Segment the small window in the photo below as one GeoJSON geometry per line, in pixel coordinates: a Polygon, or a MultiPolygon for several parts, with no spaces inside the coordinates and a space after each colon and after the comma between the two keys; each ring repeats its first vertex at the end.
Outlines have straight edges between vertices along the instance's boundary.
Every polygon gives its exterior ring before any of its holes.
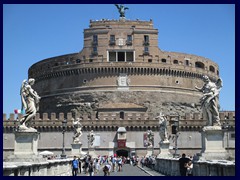
{"type": "Polygon", "coordinates": [[[147,53],[149,52],[149,47],[147,46],[144,47],[144,52],[147,53]]]}
{"type": "Polygon", "coordinates": [[[98,47],[93,47],[93,51],[94,53],[98,51],[97,48],[98,47]]]}
{"type": "Polygon", "coordinates": [[[177,84],[179,84],[179,81],[177,80],[174,82],[177,84]]]}
{"type": "Polygon", "coordinates": [[[214,73],[215,71],[215,69],[212,65],[211,67],[210,65],[209,70],[214,73]]]}
{"type": "Polygon", "coordinates": [[[132,35],[127,35],[127,41],[132,41],[132,35]]]}
{"type": "Polygon", "coordinates": [[[148,35],[144,35],[144,42],[147,43],[149,42],[149,36],[148,35]]]}
{"type": "Polygon", "coordinates": [[[128,45],[132,45],[132,35],[127,35],[127,39],[126,44],[128,45]]]}
{"type": "Polygon", "coordinates": [[[77,58],[76,63],[81,63],[81,61],[82,60],[78,59],[77,58]]]}
{"type": "Polygon", "coordinates": [[[166,63],[166,59],[161,59],[161,62],[166,63]]]}
{"type": "Polygon", "coordinates": [[[174,60],[173,63],[174,64],[178,64],[178,60],[174,60]]]}
{"type": "Polygon", "coordinates": [[[152,63],[152,59],[148,59],[148,62],[151,63],[152,63]]]}
{"type": "Polygon", "coordinates": [[[96,43],[98,42],[98,36],[97,35],[93,35],[93,42],[96,43]]]}
{"type": "Polygon", "coordinates": [[[189,66],[189,60],[185,60],[185,65],[188,66],[189,66]]]}
{"type": "Polygon", "coordinates": [[[115,45],[115,35],[110,35],[110,39],[109,44],[111,45],[115,45]]]}
{"type": "Polygon", "coordinates": [[[124,112],[122,110],[120,113],[120,119],[124,119],[124,112]]]}
{"type": "Polygon", "coordinates": [[[195,66],[196,68],[200,68],[204,69],[204,64],[201,62],[195,62],[195,66]]]}
{"type": "Polygon", "coordinates": [[[89,59],[89,62],[93,62],[93,59],[89,59]]]}
{"type": "Polygon", "coordinates": [[[115,41],[115,35],[110,35],[110,41],[115,41]]]}
{"type": "Polygon", "coordinates": [[[84,85],[87,81],[85,78],[83,81],[84,85]]]}

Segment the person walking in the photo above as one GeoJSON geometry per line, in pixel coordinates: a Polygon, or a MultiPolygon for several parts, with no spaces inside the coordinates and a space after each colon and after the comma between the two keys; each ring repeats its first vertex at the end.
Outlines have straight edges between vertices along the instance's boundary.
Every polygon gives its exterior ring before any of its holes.
{"type": "Polygon", "coordinates": [[[72,162],[72,174],[73,176],[77,176],[77,174],[79,166],[79,162],[76,156],[74,156],[74,158],[72,162]]]}
{"type": "Polygon", "coordinates": [[[88,168],[89,176],[93,176],[94,174],[94,168],[95,170],[94,166],[93,161],[90,161],[89,166],[88,164],[88,168]]]}

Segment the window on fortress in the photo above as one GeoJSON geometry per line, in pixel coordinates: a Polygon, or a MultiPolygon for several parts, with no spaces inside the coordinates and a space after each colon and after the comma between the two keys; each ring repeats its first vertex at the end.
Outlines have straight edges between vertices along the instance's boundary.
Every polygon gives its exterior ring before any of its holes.
{"type": "Polygon", "coordinates": [[[116,52],[109,52],[109,61],[112,62],[116,62],[116,52]]]}
{"type": "Polygon", "coordinates": [[[144,43],[149,43],[149,36],[148,35],[144,35],[144,43]]]}
{"type": "Polygon", "coordinates": [[[195,66],[196,68],[200,68],[204,69],[204,64],[201,62],[195,62],[195,66]]]}
{"type": "Polygon", "coordinates": [[[215,69],[212,65],[211,67],[210,65],[209,70],[214,73],[215,71],[215,69]]]}
{"type": "Polygon", "coordinates": [[[144,53],[149,53],[149,48],[150,47],[146,46],[144,48],[144,53]]]}
{"type": "Polygon", "coordinates": [[[95,54],[98,50],[97,49],[97,47],[93,47],[93,51],[95,54]]]}
{"type": "Polygon", "coordinates": [[[126,52],[126,61],[129,62],[133,62],[133,52],[126,52]]]}
{"type": "Polygon", "coordinates": [[[185,65],[188,66],[189,66],[189,60],[185,60],[185,65]]]}
{"type": "Polygon", "coordinates": [[[93,44],[97,45],[98,43],[98,36],[97,35],[93,35],[93,44]]]}
{"type": "Polygon", "coordinates": [[[115,35],[110,35],[110,40],[109,44],[111,45],[115,45],[115,35]]]}
{"type": "Polygon", "coordinates": [[[148,62],[151,63],[152,63],[152,59],[148,59],[148,62]]]}
{"type": "Polygon", "coordinates": [[[120,119],[124,119],[124,112],[122,110],[120,113],[120,119]]]}
{"type": "Polygon", "coordinates": [[[174,60],[173,63],[174,64],[178,64],[178,60],[174,60]]]}
{"type": "Polygon", "coordinates": [[[123,52],[118,52],[118,62],[124,62],[125,60],[125,53],[123,52]]]}
{"type": "Polygon", "coordinates": [[[127,39],[126,44],[128,45],[132,45],[132,35],[127,35],[127,39]]]}
{"type": "Polygon", "coordinates": [[[161,59],[161,62],[166,63],[166,59],[161,59]]]}
{"type": "Polygon", "coordinates": [[[76,63],[81,63],[81,61],[82,60],[78,59],[77,58],[76,63]]]}

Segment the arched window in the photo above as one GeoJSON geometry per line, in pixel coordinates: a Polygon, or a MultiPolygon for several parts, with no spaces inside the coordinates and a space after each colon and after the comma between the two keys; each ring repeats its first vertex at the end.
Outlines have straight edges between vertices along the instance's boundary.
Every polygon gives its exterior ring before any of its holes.
{"type": "Polygon", "coordinates": [[[174,64],[178,64],[178,60],[174,60],[173,63],[174,64]]]}
{"type": "Polygon", "coordinates": [[[195,66],[196,68],[200,68],[204,69],[204,64],[201,62],[195,62],[195,66]]]}
{"type": "Polygon", "coordinates": [[[166,59],[161,59],[162,64],[163,63],[166,63],[166,59]]]}
{"type": "Polygon", "coordinates": [[[214,73],[215,71],[215,69],[212,65],[211,67],[210,65],[209,70],[214,73]]]}

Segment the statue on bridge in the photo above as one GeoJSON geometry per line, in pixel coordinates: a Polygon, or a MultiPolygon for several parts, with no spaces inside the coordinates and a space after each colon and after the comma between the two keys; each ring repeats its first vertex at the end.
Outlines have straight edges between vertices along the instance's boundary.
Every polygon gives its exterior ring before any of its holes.
{"type": "Polygon", "coordinates": [[[95,139],[95,135],[93,131],[94,130],[91,130],[88,135],[87,138],[88,136],[88,141],[89,147],[93,147],[93,144],[95,139]]]}
{"type": "Polygon", "coordinates": [[[154,132],[153,134],[152,130],[148,130],[147,133],[148,143],[148,147],[153,147],[154,139],[154,132]]]}
{"type": "Polygon", "coordinates": [[[74,120],[73,121],[74,132],[73,141],[74,144],[79,144],[80,142],[80,138],[82,135],[82,127],[83,127],[81,123],[80,124],[80,119],[78,118],[74,120]]]}
{"type": "Polygon", "coordinates": [[[28,128],[26,123],[27,123],[35,117],[36,113],[39,109],[39,102],[41,98],[37,93],[37,92],[33,90],[32,85],[34,85],[35,81],[35,79],[31,78],[27,80],[25,80],[23,81],[21,86],[20,93],[22,105],[21,110],[25,109],[25,115],[20,119],[20,123],[19,128],[18,126],[19,131],[28,131],[32,132],[32,131],[36,132],[37,130],[33,128],[29,127],[28,128]]]}
{"type": "Polygon", "coordinates": [[[128,7],[124,7],[124,5],[120,4],[122,5],[115,4],[116,8],[117,7],[120,14],[120,15],[121,18],[125,18],[125,10],[130,9],[128,7]]]}
{"type": "Polygon", "coordinates": [[[159,130],[160,140],[161,138],[160,142],[169,142],[168,138],[167,129],[167,119],[161,111],[159,114],[159,116],[155,117],[159,119],[159,130]]]}
{"type": "Polygon", "coordinates": [[[207,120],[207,126],[221,126],[220,122],[219,111],[219,94],[221,89],[223,85],[221,78],[218,79],[215,83],[211,81],[210,80],[208,76],[203,76],[203,80],[205,84],[200,88],[196,86],[195,87],[195,88],[203,93],[203,95],[200,99],[201,106],[203,111],[203,118],[207,120]]]}

